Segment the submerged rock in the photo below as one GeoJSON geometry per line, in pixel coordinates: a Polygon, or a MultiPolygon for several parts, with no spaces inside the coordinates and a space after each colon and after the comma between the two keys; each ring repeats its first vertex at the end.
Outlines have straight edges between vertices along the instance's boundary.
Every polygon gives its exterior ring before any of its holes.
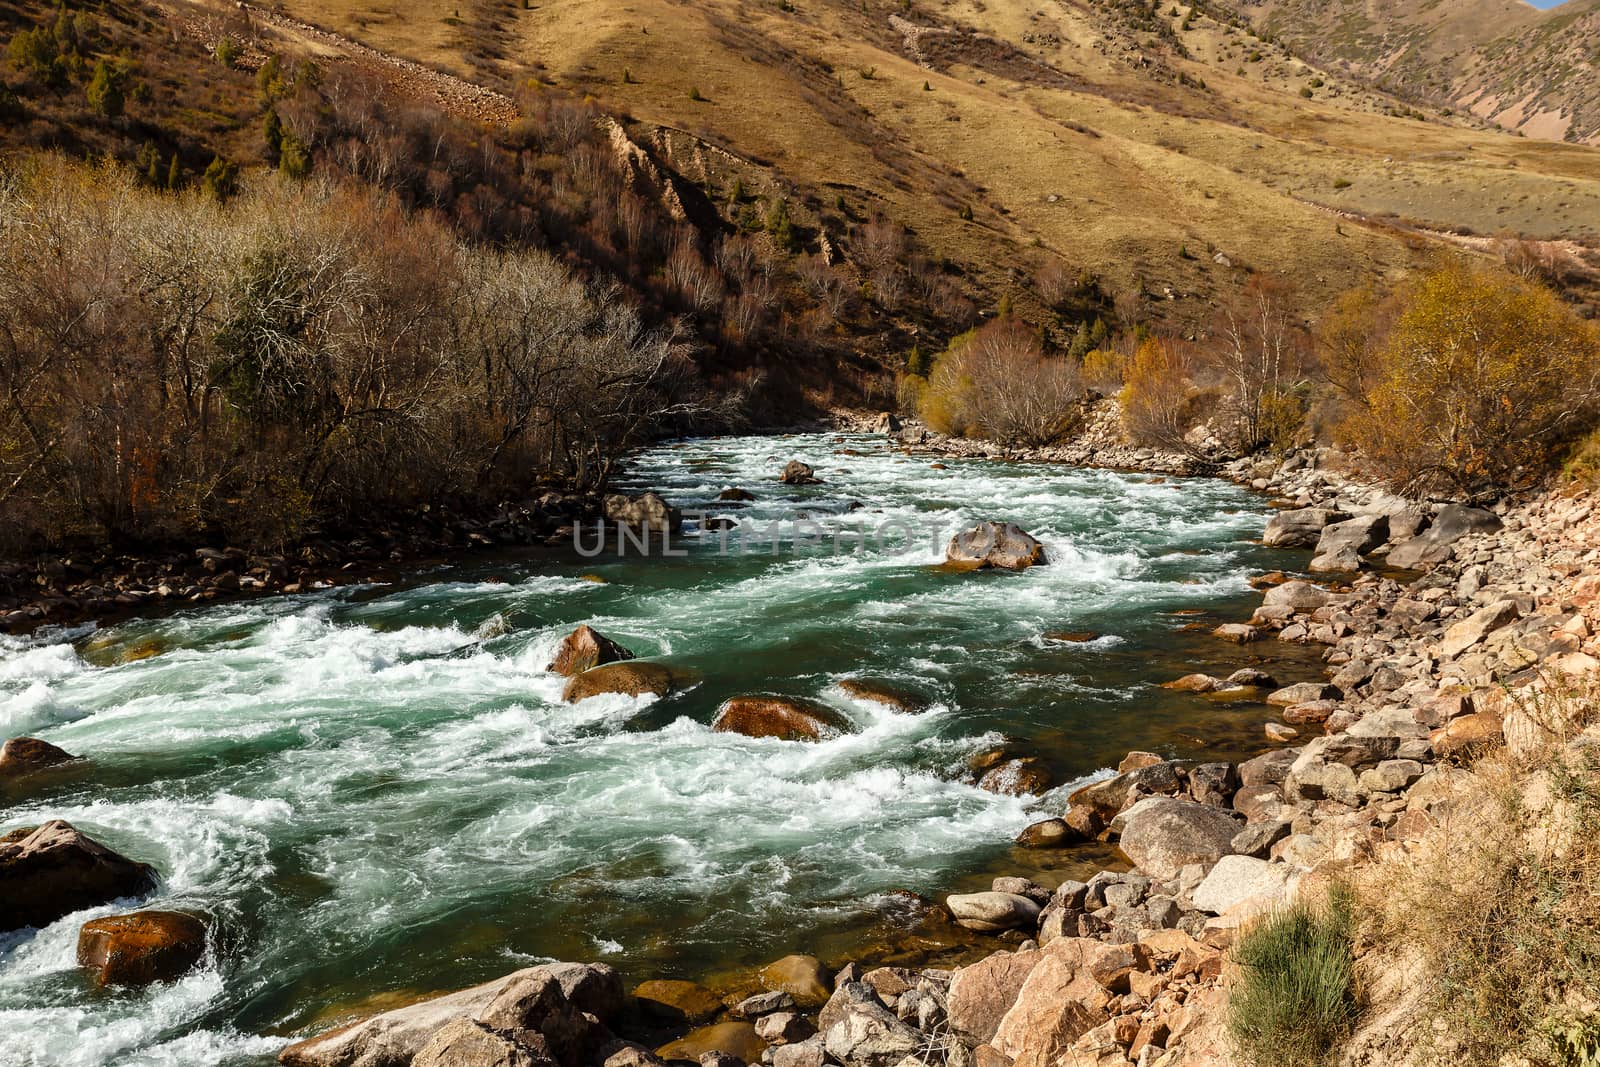
{"type": "Polygon", "coordinates": [[[24,835],[12,834],[0,845],[0,898],[6,905],[0,912],[0,933],[26,927],[42,927],[70,913],[123,898],[141,896],[154,890],[158,879],[153,867],[127,858],[102,845],[62,820],[51,820],[24,835]]]}
{"type": "Polygon", "coordinates": [[[824,705],[797,698],[770,696],[733,697],[722,704],[712,724],[714,731],[738,733],[753,737],[770,737],[788,740],[821,740],[848,732],[849,724],[841,715],[824,705]]]}
{"type": "Polygon", "coordinates": [[[967,565],[976,569],[987,568],[1018,570],[1047,562],[1042,543],[1015,524],[989,521],[957,534],[950,541],[947,548],[947,563],[967,565]]]}
{"type": "Polygon", "coordinates": [[[89,969],[99,985],[140,985],[174,980],[193,968],[203,959],[206,948],[206,924],[199,918],[186,912],[149,910],[99,918],[84,924],[79,933],[76,955],[78,966],[89,969]]]}
{"type": "Polygon", "coordinates": [[[634,659],[635,653],[601,634],[588,625],[584,624],[579,626],[563,640],[546,670],[564,676],[574,676],[597,666],[634,659]]]}
{"type": "Polygon", "coordinates": [[[720,492],[717,498],[719,501],[732,502],[750,502],[756,499],[753,494],[739,487],[730,487],[720,492]]]}
{"type": "Polygon", "coordinates": [[[686,1061],[697,1062],[708,1053],[722,1053],[734,1056],[748,1063],[758,1063],[766,1046],[756,1033],[754,1026],[750,1022],[730,1021],[706,1026],[692,1031],[683,1037],[657,1049],[657,1055],[668,1061],[686,1061]]]}
{"type": "Polygon", "coordinates": [[[978,787],[988,792],[1013,796],[1037,795],[1049,789],[1053,781],[1052,776],[1043,761],[1035,757],[1021,757],[1008,760],[987,770],[978,781],[978,787]]]}
{"type": "Polygon", "coordinates": [[[833,989],[832,977],[817,957],[794,953],[765,966],[758,974],[758,979],[765,988],[771,992],[788,994],[799,1007],[810,1009],[822,1006],[829,998],[833,989]]]}
{"type": "Polygon", "coordinates": [[[698,983],[680,980],[651,980],[642,983],[635,988],[633,996],[641,1009],[651,1016],[673,1023],[699,1024],[715,1018],[723,1008],[720,998],[698,983]]]}
{"type": "Polygon", "coordinates": [[[874,680],[858,678],[844,678],[836,683],[840,690],[855,698],[879,704],[901,713],[919,713],[926,710],[929,705],[927,701],[918,695],[891,685],[874,680]]]}
{"type": "Polygon", "coordinates": [[[20,737],[8,740],[0,748],[0,779],[19,777],[78,759],[79,758],[54,745],[34,738],[20,737]]]}
{"type": "Polygon", "coordinates": [[[664,697],[673,690],[673,673],[663,665],[649,662],[630,661],[613,663],[593,668],[572,677],[563,690],[563,701],[573,703],[601,694],[618,693],[636,697],[648,694],[664,697]]]}

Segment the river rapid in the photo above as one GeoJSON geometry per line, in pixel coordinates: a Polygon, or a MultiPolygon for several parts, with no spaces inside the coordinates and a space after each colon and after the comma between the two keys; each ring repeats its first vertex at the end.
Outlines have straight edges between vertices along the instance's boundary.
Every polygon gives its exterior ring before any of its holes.
{"type": "Polygon", "coordinates": [[[1164,691],[1158,683],[1181,674],[1263,663],[1288,682],[1317,672],[1280,645],[1229,647],[1204,631],[1250,613],[1250,575],[1304,564],[1304,555],[1257,545],[1268,503],[1230,483],[1045,466],[904,456],[880,436],[821,435],[693,440],[647,450],[629,465],[628,486],[735,519],[739,530],[675,537],[671,552],[583,555],[571,547],[485,554],[409,575],[404,582],[210,606],[105,627],[0,639],[0,736],[35,735],[90,759],[0,803],[0,831],[60,817],[164,876],[151,905],[207,911],[219,935],[205,967],[174,983],[135,991],[94,991],[72,964],[79,925],[133,905],[102,907],[0,939],[0,1065],[43,1066],[267,1064],[288,1038],[353,1011],[472,983],[550,958],[610,961],[632,982],[653,977],[712,979],[800,950],[843,959],[854,941],[879,937],[894,889],[936,896],[1029,863],[1048,882],[1073,872],[1061,854],[1019,854],[1009,840],[1029,822],[1062,809],[1066,792],[1136,747],[1188,758],[1232,759],[1260,748],[1265,708],[1164,691]],[[566,706],[546,665],[562,636],[584,621],[640,654],[679,667],[694,684],[664,701],[605,696],[566,706]],[[708,725],[722,699],[747,692],[812,697],[841,709],[855,732],[813,744],[712,733],[708,725]],[[937,566],[950,533],[988,517],[1015,521],[1047,543],[1050,564],[1021,573],[954,573],[937,566]],[[1058,787],[1045,797],[1002,797],[974,787],[966,762],[1007,737],[1050,764],[1058,787]],[[931,710],[907,715],[845,696],[835,682],[854,674],[922,694],[931,710]],[[813,464],[823,484],[792,488],[776,478],[791,457],[813,464]],[[715,501],[731,485],[755,494],[748,504],[715,501]]]}

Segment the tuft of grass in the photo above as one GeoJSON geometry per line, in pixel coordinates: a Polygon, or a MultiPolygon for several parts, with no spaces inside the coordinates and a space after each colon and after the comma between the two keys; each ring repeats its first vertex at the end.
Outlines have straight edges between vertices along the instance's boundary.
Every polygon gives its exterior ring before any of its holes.
{"type": "Polygon", "coordinates": [[[1354,968],[1354,924],[1351,896],[1344,890],[1335,890],[1322,908],[1303,902],[1264,918],[1244,934],[1233,950],[1240,977],[1230,992],[1227,1027],[1239,1054],[1248,1063],[1262,1067],[1315,1067],[1327,1061],[1353,1029],[1358,1009],[1354,968]]]}

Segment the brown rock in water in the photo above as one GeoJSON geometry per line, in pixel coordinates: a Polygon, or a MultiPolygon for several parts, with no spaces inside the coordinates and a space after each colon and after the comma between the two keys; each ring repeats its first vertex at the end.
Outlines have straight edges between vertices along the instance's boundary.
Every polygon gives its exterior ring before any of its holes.
{"type": "Polygon", "coordinates": [[[641,983],[634,991],[634,999],[644,1011],[654,1017],[675,1023],[699,1024],[715,1018],[723,1008],[720,998],[698,983],[680,980],[651,980],[641,983]]]}
{"type": "Polygon", "coordinates": [[[121,898],[141,896],[154,890],[157,880],[155,868],[128,859],[95,841],[62,820],[50,820],[23,837],[15,837],[0,844],[0,898],[6,905],[0,912],[0,932],[29,927],[41,927],[72,912],[121,898]]]}
{"type": "Polygon", "coordinates": [[[878,681],[858,678],[844,678],[836,683],[843,692],[855,698],[880,704],[901,713],[919,713],[928,709],[928,702],[916,694],[878,681]]]}
{"type": "Polygon", "coordinates": [[[757,977],[763,987],[771,991],[788,993],[800,1008],[815,1009],[827,1002],[833,990],[832,976],[815,956],[792,954],[773,962],[761,970],[757,977]]]}
{"type": "Polygon", "coordinates": [[[978,781],[979,788],[994,793],[1013,796],[1036,795],[1049,790],[1053,780],[1052,775],[1042,761],[1034,757],[1021,757],[1008,760],[986,771],[978,781]]]}
{"type": "Polygon", "coordinates": [[[656,663],[632,661],[613,663],[590,669],[571,678],[563,690],[563,700],[572,703],[602,694],[619,693],[631,696],[650,694],[663,697],[673,690],[672,675],[668,668],[656,663]]]}
{"type": "Polygon", "coordinates": [[[1219,688],[1222,684],[1220,680],[1212,676],[1201,673],[1193,673],[1165,683],[1161,683],[1162,688],[1178,691],[1202,693],[1210,692],[1219,688]]]}
{"type": "Polygon", "coordinates": [[[849,723],[839,714],[826,706],[797,698],[770,696],[733,697],[722,704],[712,724],[714,731],[737,733],[752,737],[772,737],[787,740],[822,740],[848,731],[849,723]]]}
{"type": "Polygon", "coordinates": [[[1095,640],[1101,635],[1090,631],[1047,631],[1042,635],[1044,639],[1064,643],[1087,643],[1095,640]]]}
{"type": "Polygon", "coordinates": [[[569,677],[577,675],[592,668],[606,664],[635,659],[635,653],[601,634],[586,624],[579,626],[564,639],[546,670],[569,677]]]}
{"type": "Polygon", "coordinates": [[[1013,523],[991,522],[981,523],[952,537],[947,548],[946,562],[978,568],[991,568],[1019,570],[1046,562],[1044,547],[1039,541],[1013,523]]]}
{"type": "Polygon", "coordinates": [[[19,737],[8,740],[0,748],[0,779],[18,777],[75,760],[77,757],[47,742],[30,737],[19,737]]]}
{"type": "Polygon", "coordinates": [[[753,494],[739,487],[732,487],[722,491],[717,497],[718,501],[749,502],[756,499],[753,494]]]}
{"type": "Polygon", "coordinates": [[[1015,838],[1015,843],[1020,847],[1036,849],[1059,848],[1082,842],[1087,839],[1062,818],[1049,818],[1029,825],[1015,838]]]}
{"type": "Polygon", "coordinates": [[[99,985],[143,985],[174,980],[191,970],[203,959],[206,948],[206,925],[200,918],[188,913],[162,910],[150,910],[99,918],[86,923],[80,930],[77,948],[77,964],[91,970],[99,985]]]}
{"type": "Polygon", "coordinates": [[[798,460],[791,460],[786,464],[780,477],[781,483],[793,485],[801,485],[820,484],[820,480],[815,475],[813,468],[798,460]]]}
{"type": "Polygon", "coordinates": [[[631,498],[621,494],[606,495],[603,504],[604,517],[609,521],[639,528],[649,531],[670,534],[677,531],[681,522],[681,514],[678,509],[672,507],[657,493],[647,492],[631,498]]]}
{"type": "Polygon", "coordinates": [[[734,1021],[719,1023],[699,1028],[679,1039],[657,1049],[657,1055],[666,1060],[698,1062],[704,1054],[718,1052],[736,1056],[748,1063],[759,1063],[765,1044],[756,1034],[754,1026],[747,1022],[734,1021]]]}

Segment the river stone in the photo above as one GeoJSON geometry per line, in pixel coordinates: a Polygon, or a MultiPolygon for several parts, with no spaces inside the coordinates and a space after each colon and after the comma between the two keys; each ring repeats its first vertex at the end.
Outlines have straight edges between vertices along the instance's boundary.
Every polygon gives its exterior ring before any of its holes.
{"type": "Polygon", "coordinates": [[[989,521],[957,534],[951,538],[947,548],[947,562],[968,565],[978,568],[993,568],[1019,570],[1046,562],[1043,544],[1013,523],[1001,523],[989,521]]]}
{"type": "Polygon", "coordinates": [[[1286,778],[1299,753],[1297,749],[1281,749],[1268,752],[1239,764],[1238,773],[1242,786],[1249,787],[1281,784],[1286,778]]]}
{"type": "Polygon", "coordinates": [[[730,1012],[736,1017],[753,1020],[765,1015],[780,1012],[791,1011],[797,1006],[793,995],[781,990],[760,993],[747,997],[734,1006],[730,1012]]]}
{"type": "Polygon", "coordinates": [[[1440,563],[1452,557],[1455,543],[1470,534],[1494,532],[1502,527],[1502,521],[1490,511],[1457,505],[1447,505],[1438,512],[1427,529],[1397,545],[1388,553],[1387,562],[1392,568],[1415,569],[1440,563]]]}
{"type": "Polygon", "coordinates": [[[639,528],[653,532],[669,534],[676,532],[681,524],[681,513],[670,505],[657,493],[648,492],[632,497],[619,494],[606,495],[603,504],[605,518],[609,521],[639,528]]]}
{"type": "Polygon", "coordinates": [[[1309,682],[1302,682],[1283,687],[1267,695],[1266,702],[1271,705],[1284,707],[1321,700],[1337,700],[1341,695],[1338,689],[1325,683],[1309,682]]]}
{"type": "Polygon", "coordinates": [[[1198,910],[1221,914],[1248,900],[1253,900],[1264,909],[1287,901],[1295,873],[1288,865],[1240,855],[1228,855],[1220,858],[1191,897],[1198,910]]]}
{"type": "Polygon", "coordinates": [[[79,758],[54,745],[38,739],[26,737],[8,739],[0,749],[0,779],[19,777],[54,766],[73,761],[79,758]]]}
{"type": "Polygon", "coordinates": [[[546,670],[558,674],[571,677],[598,666],[632,659],[636,656],[632,651],[606,637],[585,623],[579,626],[564,639],[546,670]]]}
{"type": "MultiPolygon", "coordinates": [[[[1018,992],[1016,1000],[997,1027],[992,1046],[1016,1067],[1043,1067],[1072,1061],[1062,1058],[1078,1038],[1107,1020],[1106,1007],[1112,996],[1095,976],[1096,968],[1085,961],[1086,955],[1098,955],[1102,949],[1118,948],[1079,938],[1061,937],[1046,946],[1018,992]]],[[[1100,973],[1112,974],[1114,969],[1099,968],[1100,973]]]]}
{"type": "Polygon", "coordinates": [[[754,1024],[756,1035],[770,1045],[784,1045],[804,1041],[816,1033],[815,1027],[801,1015],[793,1012],[777,1012],[762,1016],[754,1024]]]}
{"type": "Polygon", "coordinates": [[[633,994],[635,1000],[646,1013],[668,1022],[694,1025],[714,1018],[722,1011],[721,999],[697,983],[680,980],[651,980],[638,984],[633,994]]]}
{"type": "Polygon", "coordinates": [[[772,696],[746,696],[730,698],[721,705],[712,723],[712,730],[719,732],[739,733],[748,736],[810,741],[823,740],[848,732],[850,724],[842,715],[830,708],[812,701],[795,698],[772,696]]]}
{"type": "Polygon", "coordinates": [[[188,913],[162,910],[149,910],[102,917],[84,924],[79,933],[76,956],[78,965],[89,970],[99,985],[143,985],[174,980],[195,967],[203,959],[206,949],[206,926],[202,920],[188,913]]]}
{"type": "Polygon", "coordinates": [[[698,1062],[704,1054],[719,1052],[738,1057],[748,1063],[759,1063],[766,1044],[757,1035],[754,1027],[750,1022],[732,1021],[714,1024],[696,1029],[679,1039],[657,1049],[657,1055],[666,1060],[698,1062]]]}
{"type": "Polygon", "coordinates": [[[1249,824],[1235,836],[1231,843],[1233,851],[1237,854],[1254,858],[1265,858],[1274,844],[1291,833],[1291,823],[1282,821],[1263,820],[1249,824]]]}
{"type": "Polygon", "coordinates": [[[1388,538],[1388,516],[1380,514],[1358,516],[1323,527],[1315,548],[1315,556],[1349,553],[1358,557],[1375,549],[1388,538]]]}
{"type": "Polygon", "coordinates": [[[1362,560],[1358,552],[1350,546],[1341,546],[1325,552],[1319,552],[1307,565],[1308,571],[1315,573],[1347,573],[1361,570],[1362,560]]]}
{"type": "Polygon", "coordinates": [[[661,664],[638,661],[612,663],[592,668],[570,678],[563,691],[563,700],[572,703],[603,694],[621,694],[634,697],[646,695],[666,696],[673,690],[673,678],[670,670],[661,664]]]}
{"type": "Polygon", "coordinates": [[[1439,654],[1446,658],[1454,658],[1479,643],[1490,633],[1516,620],[1521,614],[1518,604],[1511,599],[1502,599],[1485,607],[1447,628],[1439,647],[1439,654]]]}
{"type": "Polygon", "coordinates": [[[1015,1002],[1022,985],[1040,958],[1038,949],[1013,952],[997,952],[975,963],[957,970],[952,977],[946,999],[948,1021],[952,1030],[975,1043],[984,1044],[991,1042],[1002,1018],[1015,1002]]]}
{"type": "Polygon", "coordinates": [[[801,1042],[776,1047],[771,1050],[772,1060],[772,1067],[823,1067],[826,1062],[826,1051],[822,1037],[818,1035],[801,1042]]]}
{"type": "Polygon", "coordinates": [[[832,976],[816,957],[802,954],[792,954],[769,964],[758,973],[758,980],[767,990],[789,994],[799,1007],[807,1009],[818,1008],[827,1002],[833,989],[832,976]]]}
{"type": "Polygon", "coordinates": [[[1395,793],[1404,790],[1420,778],[1423,772],[1423,765],[1418,761],[1409,759],[1383,760],[1374,768],[1365,770],[1360,774],[1359,781],[1361,788],[1369,792],[1384,792],[1395,793]]]}
{"type": "Polygon", "coordinates": [[[1040,904],[1020,894],[989,891],[969,894],[953,894],[947,897],[946,905],[960,926],[982,932],[998,932],[1008,929],[1034,926],[1040,911],[1040,904]]]}
{"type": "Polygon", "coordinates": [[[915,694],[880,681],[858,678],[844,678],[835,683],[840,690],[857,699],[872,702],[901,713],[920,713],[928,708],[930,702],[915,694]]]}
{"type": "Polygon", "coordinates": [[[1170,797],[1148,797],[1138,802],[1120,817],[1124,820],[1119,846],[1141,872],[1156,881],[1167,881],[1177,877],[1184,867],[1194,863],[1208,868],[1221,857],[1230,853],[1232,840],[1243,827],[1243,822],[1228,810],[1170,797]]]}
{"type": "Polygon", "coordinates": [[[510,1036],[471,1019],[457,1018],[437,1029],[410,1061],[410,1067],[554,1067],[554,1060],[519,1043],[510,1036]]]}
{"type": "Polygon", "coordinates": [[[1345,514],[1330,509],[1312,508],[1282,510],[1271,516],[1261,540],[1265,545],[1279,547],[1313,547],[1317,542],[1323,529],[1329,524],[1346,518],[1345,514]]]}
{"type": "Polygon", "coordinates": [[[1029,825],[1015,838],[1015,843],[1021,847],[1033,849],[1060,848],[1083,841],[1084,837],[1075,830],[1062,818],[1049,818],[1029,825]]]}
{"type": "Polygon", "coordinates": [[[10,834],[0,846],[0,898],[6,905],[0,912],[0,933],[27,927],[42,927],[75,911],[149,893],[157,886],[155,868],[129,859],[96,842],[63,820],[50,820],[25,835],[10,834]]]}
{"type": "Polygon", "coordinates": [[[1274,743],[1284,743],[1293,740],[1299,736],[1299,731],[1293,727],[1273,722],[1266,722],[1264,726],[1264,733],[1267,739],[1274,743]]]}
{"type": "Polygon", "coordinates": [[[1053,779],[1048,769],[1041,760],[1034,757],[1018,757],[1006,761],[986,771],[978,781],[979,788],[992,793],[1014,796],[1037,795],[1049,789],[1053,779]]]}
{"type": "Polygon", "coordinates": [[[819,1026],[828,1055],[838,1062],[857,1067],[895,1067],[922,1047],[925,1039],[921,1033],[901,1020],[885,1006],[866,983],[850,982],[840,986],[819,1016],[819,1026]]]}
{"type": "Polygon", "coordinates": [[[739,487],[730,487],[720,492],[717,499],[721,501],[736,502],[750,502],[756,499],[753,494],[739,487]]]}
{"type": "Polygon", "coordinates": [[[1131,790],[1158,794],[1175,793],[1182,788],[1179,764],[1171,760],[1135,768],[1103,781],[1089,784],[1075,791],[1068,800],[1072,805],[1090,808],[1106,820],[1118,814],[1127,805],[1131,790]]]}
{"type": "Polygon", "coordinates": [[[1162,688],[1185,692],[1208,693],[1221,687],[1221,681],[1213,676],[1202,673],[1192,673],[1162,684],[1162,688]]]}
{"type": "Polygon", "coordinates": [[[1287,607],[1298,613],[1311,612],[1326,605],[1331,599],[1331,594],[1321,587],[1305,581],[1290,581],[1268,590],[1263,599],[1263,605],[1269,607],[1282,606],[1287,607]]]}

